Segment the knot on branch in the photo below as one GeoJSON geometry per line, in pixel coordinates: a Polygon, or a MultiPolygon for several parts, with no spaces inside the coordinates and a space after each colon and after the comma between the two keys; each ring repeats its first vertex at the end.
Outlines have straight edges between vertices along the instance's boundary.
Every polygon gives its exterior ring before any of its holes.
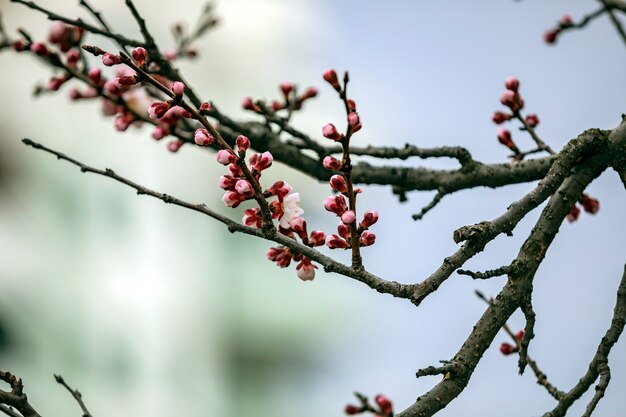
{"type": "Polygon", "coordinates": [[[464,226],[454,231],[453,235],[453,239],[455,243],[459,243],[470,240],[474,241],[478,240],[488,231],[491,226],[491,223],[487,221],[484,221],[479,224],[464,226]]]}

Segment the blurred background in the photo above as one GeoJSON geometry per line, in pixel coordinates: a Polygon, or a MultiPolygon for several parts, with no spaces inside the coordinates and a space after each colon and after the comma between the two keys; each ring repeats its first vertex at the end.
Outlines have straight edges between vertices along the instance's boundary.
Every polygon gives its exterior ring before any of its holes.
{"type": "MultiPolygon", "coordinates": [[[[210,206],[239,220],[242,210],[226,210],[216,184],[223,170],[211,153],[185,146],[177,155],[166,152],[165,143],[151,140],[149,127],[117,133],[96,102],[69,103],[67,87],[57,94],[32,98],[33,86],[47,83],[51,71],[28,55],[6,51],[0,55],[3,104],[0,121],[0,368],[23,377],[31,402],[45,415],[79,415],[76,403],[51,376],[56,372],[81,391],[93,415],[144,416],[341,416],[354,391],[388,394],[399,411],[437,382],[439,378],[414,379],[415,370],[452,357],[486,307],[473,293],[474,289],[496,296],[505,278],[479,282],[455,274],[417,309],[408,302],[379,294],[348,278],[319,272],[314,282],[300,282],[293,267],[283,271],[264,258],[269,243],[232,234],[203,216],[144,197],[102,177],[82,175],[76,168],[25,147],[18,141],[26,136],[98,167],[108,167],[148,187],[210,206]]],[[[491,114],[499,108],[504,79],[512,74],[520,78],[527,111],[540,115],[539,135],[557,150],[587,128],[615,128],[626,108],[626,50],[607,18],[598,19],[582,31],[568,32],[554,47],[543,44],[542,35],[565,13],[577,20],[597,7],[594,1],[442,1],[222,0],[216,4],[221,25],[197,44],[199,59],[179,65],[196,91],[235,118],[254,118],[239,109],[242,97],[278,98],[280,81],[319,87],[322,93],[294,118],[294,125],[319,138],[322,124],[343,120],[342,105],[320,76],[325,69],[351,70],[351,96],[357,101],[364,128],[354,139],[355,144],[440,146],[463,145],[482,162],[505,162],[507,149],[498,144],[491,114]]],[[[587,189],[602,205],[595,217],[582,212],[579,222],[564,224],[535,279],[536,336],[529,353],[558,388],[569,391],[584,372],[609,324],[626,252],[625,192],[614,171],[607,171],[587,189]]],[[[450,195],[420,223],[410,217],[432,199],[432,193],[410,193],[408,202],[400,205],[388,187],[365,187],[359,204],[362,209],[378,209],[377,244],[363,251],[367,268],[385,278],[410,283],[425,279],[456,247],[451,238],[455,228],[496,217],[535,185],[525,184],[498,189],[475,189],[450,195]]],[[[440,415],[524,416],[542,414],[555,404],[530,373],[518,376],[515,357],[502,357],[497,346],[508,338],[502,332],[479,365],[466,391],[440,415]]],[[[301,195],[309,227],[330,232],[336,228],[336,218],[321,208],[329,187],[277,164],[269,177],[286,179],[301,195]]],[[[168,30],[175,21],[194,23],[202,4],[197,1],[135,1],[163,48],[174,45],[168,30]]],[[[497,267],[511,261],[539,215],[537,209],[518,225],[513,237],[500,237],[466,266],[477,271],[497,267]]],[[[622,339],[611,355],[612,380],[597,415],[619,415],[626,404],[626,342],[622,339]]],[[[25,27],[38,39],[45,39],[49,22],[39,14],[7,0],[0,0],[4,22],[13,36],[17,27],[25,27]]],[[[92,0],[118,31],[139,39],[139,32],[122,1],[92,0]]],[[[87,17],[76,1],[39,1],[64,15],[87,17]]],[[[453,162],[415,160],[397,164],[454,167],[453,162]]],[[[580,415],[593,393],[593,389],[572,408],[572,415],[580,415]]],[[[521,147],[531,147],[530,138],[514,130],[514,139],[521,147]]],[[[516,330],[524,326],[518,312],[509,323],[516,330]]],[[[109,48],[110,42],[91,36],[90,42],[109,48]]]]}

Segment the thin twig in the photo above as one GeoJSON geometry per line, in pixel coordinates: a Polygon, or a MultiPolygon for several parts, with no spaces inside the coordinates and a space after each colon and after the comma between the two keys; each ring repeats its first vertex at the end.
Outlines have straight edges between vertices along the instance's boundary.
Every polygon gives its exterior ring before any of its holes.
{"type": "Polygon", "coordinates": [[[92,415],[87,408],[82,398],[82,394],[77,390],[73,389],[66,383],[61,375],[54,375],[56,382],[60,384],[68,390],[79,405],[83,413],[83,417],[92,417],[92,415]]]}
{"type": "Polygon", "coordinates": [[[98,169],[85,164],[64,154],[44,146],[29,139],[23,139],[22,142],[26,145],[53,155],[58,159],[66,161],[80,168],[81,172],[92,173],[110,178],[136,190],[138,195],[147,195],[158,199],[166,203],[182,207],[208,216],[226,225],[231,234],[237,232],[272,241],[287,247],[296,253],[300,253],[323,266],[324,270],[328,272],[334,272],[354,279],[365,284],[379,292],[389,294],[396,297],[409,299],[412,294],[413,286],[383,279],[362,269],[356,270],[335,260],[308,246],[302,244],[273,230],[263,230],[238,223],[210,209],[204,204],[193,204],[160,192],[154,191],[121,176],[110,169],[98,169]]]}
{"type": "Polygon", "coordinates": [[[445,191],[439,190],[433,198],[430,203],[423,207],[420,212],[412,215],[412,219],[416,221],[421,220],[424,216],[424,215],[437,206],[437,205],[443,198],[447,193],[445,191]]]}
{"type": "Polygon", "coordinates": [[[476,272],[460,269],[456,272],[461,275],[467,275],[475,279],[488,279],[494,277],[510,274],[513,269],[511,265],[507,265],[492,270],[488,270],[483,272],[476,272]]]}
{"type": "Polygon", "coordinates": [[[103,36],[117,41],[125,45],[136,47],[145,47],[146,43],[131,39],[116,33],[111,32],[107,30],[101,29],[85,22],[81,19],[71,19],[55,13],[38,5],[31,1],[21,0],[12,0],[10,1],[22,4],[34,10],[36,10],[46,15],[49,20],[56,20],[82,28],[91,33],[103,36]]]}
{"type": "Polygon", "coordinates": [[[608,357],[613,347],[618,340],[622,333],[626,322],[626,264],[617,292],[617,297],[612,320],[610,326],[601,340],[595,354],[590,363],[588,370],[579,381],[569,392],[565,393],[559,401],[558,405],[550,412],[545,413],[543,417],[561,417],[565,415],[570,406],[584,394],[598,377],[600,374],[601,378],[599,386],[600,388],[593,397],[586,413],[591,414],[597,403],[603,395],[609,380],[607,372],[608,357]],[[605,373],[603,381],[602,379],[601,372],[605,373]]]}

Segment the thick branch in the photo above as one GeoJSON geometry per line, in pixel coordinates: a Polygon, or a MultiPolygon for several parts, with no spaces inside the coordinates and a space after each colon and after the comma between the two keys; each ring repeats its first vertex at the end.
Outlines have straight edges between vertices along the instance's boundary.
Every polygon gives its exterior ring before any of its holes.
{"type": "Polygon", "coordinates": [[[518,254],[516,261],[526,266],[524,270],[511,276],[502,291],[489,306],[453,359],[459,366],[459,371],[443,380],[404,411],[398,414],[398,417],[425,417],[434,415],[462,392],[467,385],[474,370],[485,351],[491,344],[500,329],[515,310],[526,300],[530,292],[535,274],[549,247],[557,233],[560,225],[574,203],[589,183],[607,167],[612,157],[611,153],[616,144],[626,141],[626,128],[622,125],[613,131],[609,144],[601,153],[586,160],[566,179],[548,202],[534,228],[518,254]]]}
{"type": "Polygon", "coordinates": [[[28,401],[27,395],[23,391],[23,385],[22,380],[16,377],[9,372],[0,371],[0,379],[10,385],[12,391],[8,392],[0,389],[0,403],[8,407],[3,407],[2,411],[8,414],[13,411],[9,407],[14,407],[24,417],[41,417],[38,412],[34,409],[28,401]]]}

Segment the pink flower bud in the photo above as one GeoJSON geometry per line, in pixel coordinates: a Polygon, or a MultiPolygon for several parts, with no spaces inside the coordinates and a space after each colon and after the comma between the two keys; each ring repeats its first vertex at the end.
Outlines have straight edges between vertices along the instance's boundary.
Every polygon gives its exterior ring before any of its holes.
{"type": "Polygon", "coordinates": [[[183,94],[185,90],[185,84],[177,81],[172,84],[172,91],[175,95],[179,96],[183,94]]]}
{"type": "Polygon", "coordinates": [[[184,108],[180,106],[176,106],[173,108],[176,113],[177,116],[181,118],[188,118],[186,119],[192,118],[192,114],[187,110],[184,108]]]}
{"type": "Polygon", "coordinates": [[[324,205],[325,209],[336,214],[340,217],[347,209],[347,204],[345,198],[341,195],[335,195],[327,197],[324,201],[324,205]]]}
{"type": "Polygon", "coordinates": [[[309,240],[309,244],[313,246],[320,246],[325,244],[326,234],[322,231],[313,231],[310,233],[309,240]]]}
{"type": "Polygon", "coordinates": [[[379,216],[377,212],[378,211],[366,211],[364,214],[363,219],[360,223],[360,226],[365,229],[367,229],[373,225],[378,221],[379,216]]]}
{"type": "Polygon", "coordinates": [[[316,267],[312,265],[310,260],[307,258],[303,258],[301,262],[296,266],[297,274],[298,278],[299,278],[303,281],[310,281],[314,279],[315,275],[315,271],[316,267]]]}
{"type": "Polygon", "coordinates": [[[340,91],[340,87],[338,79],[337,74],[334,69],[328,69],[323,73],[323,77],[335,90],[340,91]]]}
{"type": "Polygon", "coordinates": [[[40,56],[44,56],[48,55],[48,50],[46,46],[43,43],[39,42],[35,42],[30,45],[30,50],[36,54],[40,56]]]}
{"type": "Polygon", "coordinates": [[[138,66],[142,66],[146,63],[147,57],[147,50],[142,47],[138,47],[132,50],[132,56],[138,66]]]}
{"type": "Polygon", "coordinates": [[[262,218],[260,215],[260,208],[254,208],[250,209],[244,210],[244,214],[242,219],[242,223],[247,226],[252,227],[261,228],[262,222],[262,218]]]}
{"type": "Polygon", "coordinates": [[[20,52],[24,51],[28,49],[27,45],[22,41],[21,40],[17,40],[13,42],[12,42],[11,46],[15,51],[20,52]]]}
{"type": "Polygon", "coordinates": [[[206,146],[210,145],[213,141],[213,137],[209,134],[207,130],[202,128],[200,128],[195,131],[194,136],[194,142],[199,146],[206,146]]]}
{"type": "Polygon", "coordinates": [[[243,196],[248,198],[253,196],[254,194],[254,190],[252,186],[247,180],[241,179],[236,182],[235,187],[235,191],[236,191],[243,196]]]}
{"type": "Polygon", "coordinates": [[[577,220],[579,216],[580,212],[580,209],[576,206],[578,205],[574,204],[569,212],[566,217],[569,222],[573,222],[577,220]]]}
{"type": "Polygon", "coordinates": [[[243,135],[239,135],[236,139],[236,144],[239,152],[246,152],[248,148],[249,150],[250,145],[250,141],[247,137],[243,135]]]}
{"type": "Polygon", "coordinates": [[[314,87],[311,87],[307,88],[300,98],[300,100],[306,100],[310,98],[316,97],[318,94],[318,90],[314,87]]]}
{"type": "Polygon", "coordinates": [[[292,187],[289,184],[282,180],[277,180],[264,192],[270,196],[275,195],[281,200],[292,191],[292,187]]]}
{"type": "Polygon", "coordinates": [[[505,88],[516,93],[518,92],[519,86],[519,80],[515,77],[508,77],[505,81],[505,88]]]}
{"type": "Polygon", "coordinates": [[[206,102],[203,102],[200,107],[200,110],[203,111],[209,111],[211,110],[211,106],[210,103],[206,102]]]}
{"type": "Polygon", "coordinates": [[[241,202],[245,201],[246,197],[242,196],[242,195],[235,191],[227,191],[224,195],[222,199],[222,200],[227,207],[235,208],[241,204],[241,202]]]}
{"type": "Polygon", "coordinates": [[[356,104],[354,100],[350,99],[347,100],[348,106],[349,111],[354,112],[356,112],[356,104]]]}
{"type": "Polygon", "coordinates": [[[68,64],[69,66],[74,67],[80,59],[80,53],[77,49],[73,48],[68,51],[66,55],[68,64]]]}
{"type": "Polygon", "coordinates": [[[237,161],[237,157],[229,150],[219,150],[217,153],[217,162],[223,165],[228,165],[237,161]]]}
{"type": "Polygon", "coordinates": [[[498,131],[497,136],[500,143],[517,153],[518,149],[512,140],[511,134],[509,130],[501,128],[499,128],[498,131]]]}
{"type": "Polygon", "coordinates": [[[179,140],[173,140],[167,144],[167,148],[170,152],[175,153],[181,148],[184,142],[183,142],[179,140]]]}
{"type": "Polygon", "coordinates": [[[346,240],[346,241],[350,239],[351,235],[351,233],[350,226],[346,224],[342,221],[337,227],[338,234],[344,239],[346,240]]]}
{"type": "Polygon", "coordinates": [[[502,343],[499,348],[501,353],[504,355],[509,355],[517,350],[518,349],[514,346],[508,343],[502,343]]]}
{"type": "Polygon", "coordinates": [[[351,415],[360,414],[363,410],[361,409],[363,408],[355,405],[349,404],[345,407],[344,411],[346,414],[351,415]]]}
{"type": "Polygon", "coordinates": [[[102,109],[101,109],[104,116],[112,116],[116,114],[117,114],[119,108],[118,107],[114,102],[107,99],[103,99],[101,103],[102,103],[102,109]]]}
{"type": "Polygon", "coordinates": [[[234,163],[231,163],[227,168],[231,176],[235,177],[236,178],[243,177],[243,173],[239,167],[234,163]]]}
{"type": "Polygon", "coordinates": [[[178,55],[176,51],[169,49],[171,50],[167,50],[164,54],[165,59],[169,61],[172,61],[176,59],[178,55]]]}
{"type": "Polygon", "coordinates": [[[255,111],[257,110],[257,106],[254,103],[251,97],[245,97],[242,101],[242,105],[243,109],[248,110],[255,111]]]}
{"type": "Polygon", "coordinates": [[[519,341],[520,341],[524,338],[525,332],[524,330],[520,330],[519,332],[515,334],[515,338],[519,341]]]}
{"type": "Polygon", "coordinates": [[[282,103],[276,100],[273,100],[271,104],[272,110],[276,112],[284,108],[285,108],[285,104],[282,103]]]}
{"type": "Polygon", "coordinates": [[[110,52],[105,52],[102,57],[102,63],[106,66],[113,66],[118,64],[121,62],[121,58],[117,55],[109,53],[110,52]]]}
{"type": "Polygon", "coordinates": [[[289,223],[290,226],[293,231],[294,232],[303,240],[304,240],[308,237],[307,235],[306,222],[302,217],[298,216],[292,219],[289,223]]]}
{"type": "Polygon", "coordinates": [[[67,26],[63,22],[59,21],[53,21],[50,25],[48,35],[48,41],[51,43],[61,43],[64,39],[66,35],[67,30],[67,26]]]}
{"type": "Polygon", "coordinates": [[[69,93],[69,95],[70,99],[74,101],[79,99],[83,98],[83,96],[78,89],[74,88],[72,88],[69,93]]]}
{"type": "Polygon", "coordinates": [[[331,156],[327,156],[323,159],[322,163],[325,168],[329,170],[338,171],[341,167],[341,162],[335,158],[331,156]]]}
{"type": "Polygon", "coordinates": [[[390,400],[385,396],[379,394],[375,396],[375,401],[380,408],[383,413],[383,414],[388,415],[392,414],[392,404],[390,400]]]}
{"type": "Polygon", "coordinates": [[[101,70],[98,68],[94,68],[91,68],[88,73],[88,77],[96,84],[99,84],[101,80],[101,70]]]}
{"type": "Polygon", "coordinates": [[[349,113],[347,117],[348,121],[348,123],[353,129],[360,125],[360,119],[358,115],[359,114],[353,111],[349,113]]]}
{"type": "Polygon", "coordinates": [[[583,194],[582,202],[581,203],[585,211],[591,214],[594,214],[598,212],[599,208],[599,200],[592,198],[585,194],[583,194]]]}
{"type": "Polygon", "coordinates": [[[288,82],[285,82],[280,84],[280,88],[286,100],[288,99],[289,95],[293,90],[293,84],[288,82]]]}
{"type": "Polygon", "coordinates": [[[341,216],[341,221],[345,224],[352,224],[356,222],[356,216],[353,210],[346,210],[341,216]]]}
{"type": "Polygon", "coordinates": [[[46,87],[47,92],[48,91],[57,91],[65,81],[63,78],[52,78],[48,83],[46,87]]]}
{"type": "Polygon", "coordinates": [[[135,75],[130,75],[128,76],[120,76],[116,77],[114,82],[119,89],[122,90],[137,83],[137,76],[135,75]]]}
{"type": "Polygon", "coordinates": [[[153,139],[158,140],[160,140],[169,135],[169,130],[161,126],[157,126],[153,131],[151,135],[153,139]]]}
{"type": "Polygon", "coordinates": [[[329,124],[324,125],[322,131],[324,137],[337,141],[340,139],[340,135],[337,130],[335,126],[331,123],[327,123],[329,124]]]}
{"type": "Polygon", "coordinates": [[[238,180],[232,176],[230,175],[224,175],[219,177],[218,186],[223,189],[229,191],[231,191],[235,189],[235,185],[238,180]]]}
{"type": "Polygon", "coordinates": [[[256,154],[251,156],[249,160],[250,164],[256,171],[260,172],[268,168],[272,165],[273,159],[272,154],[268,151],[261,154],[256,154]]]}
{"type": "Polygon", "coordinates": [[[171,102],[168,101],[164,102],[158,102],[152,103],[149,107],[148,111],[149,117],[154,119],[155,118],[160,119],[170,108],[170,103],[171,102]]]}
{"type": "Polygon", "coordinates": [[[502,124],[502,123],[510,120],[513,116],[512,114],[504,113],[505,112],[496,111],[492,116],[492,121],[496,124],[502,124]]]}
{"type": "Polygon", "coordinates": [[[556,42],[558,34],[562,31],[558,28],[556,29],[550,30],[546,32],[545,32],[543,37],[545,42],[549,44],[553,44],[556,42]]]}
{"type": "Polygon", "coordinates": [[[108,80],[104,83],[103,88],[106,93],[116,96],[120,96],[122,94],[122,90],[118,86],[114,79],[110,80],[108,80]]]}
{"type": "Polygon", "coordinates": [[[571,16],[567,15],[563,15],[560,20],[559,22],[562,27],[567,27],[575,25],[572,19],[571,16]]]}
{"type": "Polygon", "coordinates": [[[325,245],[331,249],[343,248],[344,249],[350,247],[348,243],[343,239],[337,235],[334,234],[326,236],[325,245]]]}
{"type": "Polygon", "coordinates": [[[342,175],[336,174],[330,178],[330,179],[329,183],[332,189],[333,189],[341,193],[343,193],[347,192],[347,184],[345,179],[342,175]]]}
{"type": "Polygon", "coordinates": [[[536,127],[539,123],[540,122],[537,115],[535,114],[530,114],[525,117],[525,119],[526,123],[531,127],[536,127]]]}
{"type": "Polygon", "coordinates": [[[369,246],[374,244],[376,239],[376,235],[373,233],[369,231],[365,231],[361,236],[360,243],[361,241],[361,246],[366,247],[364,246],[369,246]]]}
{"type": "Polygon", "coordinates": [[[132,123],[134,121],[132,117],[128,117],[124,115],[116,117],[114,123],[116,130],[120,131],[122,132],[127,130],[128,128],[132,123]]]}
{"type": "Polygon", "coordinates": [[[515,92],[511,90],[506,90],[501,97],[501,103],[510,108],[514,112],[518,111],[523,108],[523,101],[520,95],[515,92]]]}

